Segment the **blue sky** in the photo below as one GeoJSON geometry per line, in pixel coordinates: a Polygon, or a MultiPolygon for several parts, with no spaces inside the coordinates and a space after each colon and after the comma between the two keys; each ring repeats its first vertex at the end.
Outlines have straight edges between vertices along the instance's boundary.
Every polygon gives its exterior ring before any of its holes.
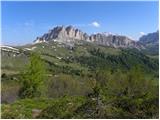
{"type": "Polygon", "coordinates": [[[42,34],[47,32],[47,31],[55,26],[60,25],[73,25],[77,27],[83,31],[89,34],[99,32],[109,32],[126,35],[132,37],[133,39],[137,39],[143,34],[151,32],[157,31],[158,27],[158,2],[154,1],[150,1],[146,2],[145,1],[137,2],[139,1],[129,2],[114,2],[116,1],[108,2],[110,1],[100,2],[97,1],[93,2],[61,2],[32,2],[34,1],[26,2],[11,2],[3,1],[1,5],[2,9],[2,44],[16,45],[20,45],[30,43],[34,41],[37,36],[41,36],[42,34]]]}

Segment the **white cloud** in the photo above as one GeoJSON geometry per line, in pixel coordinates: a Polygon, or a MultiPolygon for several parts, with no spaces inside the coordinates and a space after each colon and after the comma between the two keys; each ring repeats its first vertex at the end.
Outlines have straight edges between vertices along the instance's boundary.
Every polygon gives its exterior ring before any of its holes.
{"type": "Polygon", "coordinates": [[[145,33],[144,32],[140,32],[140,35],[145,35],[145,33]]]}
{"type": "Polygon", "coordinates": [[[34,22],[31,20],[27,21],[24,23],[25,28],[26,27],[33,27],[34,26],[34,22]]]}
{"type": "Polygon", "coordinates": [[[97,22],[95,21],[91,23],[91,25],[98,28],[99,26],[100,28],[100,24],[97,22]]]}

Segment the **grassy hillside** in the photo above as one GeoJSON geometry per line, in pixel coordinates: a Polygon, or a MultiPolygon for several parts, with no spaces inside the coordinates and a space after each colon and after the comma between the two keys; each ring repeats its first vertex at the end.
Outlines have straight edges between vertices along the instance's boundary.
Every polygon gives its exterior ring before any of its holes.
{"type": "Polygon", "coordinates": [[[152,117],[157,118],[157,106],[156,108],[158,97],[158,75],[159,67],[158,59],[146,55],[141,51],[134,49],[117,49],[110,47],[99,46],[91,43],[79,41],[74,46],[71,44],[66,44],[54,42],[46,43],[42,43],[16,47],[20,50],[20,54],[9,53],[2,51],[2,76],[1,74],[2,82],[2,118],[35,118],[35,116],[39,118],[150,118],[152,117]],[[22,74],[26,68],[26,64],[30,63],[29,57],[32,52],[39,53],[42,61],[43,59],[46,69],[46,76],[44,84],[46,88],[43,92],[45,95],[39,98],[27,99],[21,99],[19,95],[19,91],[22,87],[22,74]],[[114,103],[108,105],[108,101],[112,101],[113,98],[116,98],[114,103]],[[141,70],[136,69],[137,73],[132,71],[136,67],[140,68],[141,70]],[[134,106],[136,106],[135,111],[130,110],[134,106]],[[34,116],[34,110],[38,112],[37,115],[34,116]],[[150,109],[146,108],[148,104],[152,108],[150,109]],[[100,102],[97,103],[97,94],[100,102]],[[59,111],[55,111],[54,108],[59,109],[59,111]],[[129,93],[124,94],[127,90],[129,93]],[[111,95],[112,92],[117,94],[111,95]],[[140,94],[136,94],[137,90],[140,94]],[[105,108],[101,109],[102,105],[105,108]],[[144,102],[146,105],[142,106],[144,102]],[[148,83],[151,81],[150,86],[148,83]],[[106,85],[112,86],[112,88],[106,85]],[[88,108],[85,108],[87,104],[88,108]],[[99,112],[97,114],[97,108],[99,112]]]}

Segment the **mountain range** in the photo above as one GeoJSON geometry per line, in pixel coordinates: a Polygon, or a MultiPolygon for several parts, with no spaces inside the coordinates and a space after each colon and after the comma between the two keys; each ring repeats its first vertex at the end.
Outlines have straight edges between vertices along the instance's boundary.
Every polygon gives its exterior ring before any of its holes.
{"type": "Polygon", "coordinates": [[[48,41],[52,41],[67,42],[74,42],[80,40],[86,41],[88,42],[92,42],[99,45],[108,46],[116,48],[136,48],[140,49],[144,48],[140,43],[133,40],[126,36],[113,34],[112,33],[108,33],[104,32],[105,33],[99,33],[88,35],[87,33],[83,32],[80,30],[71,26],[63,27],[65,26],[58,26],[52,29],[47,33],[46,33],[40,37],[36,37],[38,38],[34,41],[36,43],[48,41]]]}
{"type": "MultiPolygon", "coordinates": [[[[50,30],[49,31],[49,32],[41,36],[36,38],[36,40],[34,40],[33,44],[31,44],[20,46],[13,46],[15,47],[9,46],[1,46],[2,53],[1,51],[2,58],[3,56],[7,56],[10,54],[14,54],[14,56],[18,55],[24,52],[35,51],[39,46],[40,43],[43,48],[47,43],[52,49],[54,43],[59,44],[61,44],[61,46],[72,49],[79,45],[85,46],[85,44],[90,44],[88,45],[99,47],[101,46],[107,49],[107,47],[114,49],[136,49],[147,55],[152,56],[158,56],[159,52],[159,31],[158,31],[144,35],[137,41],[133,40],[127,36],[109,33],[106,32],[93,34],[89,35],[86,33],[72,26],[68,26],[66,27],[62,26],[58,26],[50,30]]],[[[44,48],[42,49],[46,51],[50,48],[44,48]]]]}
{"type": "MultiPolygon", "coordinates": [[[[121,66],[128,68],[130,67],[128,65],[129,63],[130,60],[131,66],[133,62],[128,57],[128,61],[123,60],[127,58],[120,57],[121,60],[117,61],[117,55],[118,56],[122,54],[126,51],[130,50],[133,51],[137,52],[132,54],[129,52],[125,53],[129,57],[129,56],[134,57],[131,59],[136,59],[140,56],[144,56],[138,59],[142,62],[141,63],[145,64],[146,60],[143,60],[149,57],[150,59],[155,58],[157,59],[159,55],[158,56],[159,50],[158,52],[159,44],[159,31],[142,36],[139,41],[135,41],[130,38],[126,36],[109,33],[100,33],[88,35],[88,34],[74,27],[70,26],[65,27],[63,26],[58,26],[41,36],[36,38],[36,39],[33,44],[29,44],[21,46],[1,46],[2,63],[2,68],[12,70],[10,69],[21,68],[25,64],[28,59],[28,54],[32,52],[32,51],[39,52],[41,52],[40,53],[47,63],[56,65],[57,67],[58,62],[62,62],[63,63],[69,60],[76,64],[81,61],[82,63],[82,61],[86,60],[86,61],[92,58],[92,56],[94,60],[95,53],[97,56],[98,54],[97,59],[99,59],[103,56],[104,58],[102,59],[106,59],[105,56],[109,56],[113,57],[113,61],[114,60],[118,62],[116,64],[124,64],[121,66]],[[52,60],[53,58],[59,60],[52,60]],[[121,61],[124,63],[118,63],[121,61]],[[139,54],[139,56],[135,55],[139,54]],[[115,58],[112,56],[116,56],[115,58]]],[[[107,65],[104,63],[109,61],[104,61],[99,60],[97,63],[100,61],[105,65],[107,65]]],[[[90,67],[91,67],[95,69],[92,64],[90,67]]],[[[65,65],[69,65],[67,64],[65,63],[65,65]]],[[[89,64],[91,63],[87,63],[85,64],[89,64]]],[[[110,62],[110,57],[109,60],[110,62]]],[[[109,66],[112,67],[114,66],[109,66]]]]}
{"type": "MultiPolygon", "coordinates": [[[[159,50],[158,51],[159,45],[159,30],[155,31],[157,32],[149,33],[140,37],[138,41],[136,41],[127,36],[110,33],[105,32],[101,33],[97,33],[89,35],[87,33],[80,30],[70,25],[71,26],[58,26],[50,30],[46,33],[41,36],[36,38],[33,42],[34,44],[46,42],[56,42],[63,43],[70,46],[74,46],[76,43],[83,42],[87,42],[102,46],[117,48],[135,48],[144,52],[145,53],[150,54],[157,55],[159,50]]],[[[6,48],[5,46],[1,46],[2,50],[5,50],[6,48]]],[[[8,46],[7,48],[11,47],[12,46],[8,46]]],[[[25,44],[24,46],[26,46],[25,44]]],[[[25,50],[27,50],[26,48],[25,50]]]]}

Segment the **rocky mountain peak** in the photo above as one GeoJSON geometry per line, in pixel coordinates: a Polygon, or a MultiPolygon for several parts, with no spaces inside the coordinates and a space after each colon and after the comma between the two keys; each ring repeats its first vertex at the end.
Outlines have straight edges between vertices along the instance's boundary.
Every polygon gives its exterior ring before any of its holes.
{"type": "Polygon", "coordinates": [[[157,32],[149,33],[140,37],[139,42],[143,44],[158,44],[159,42],[159,30],[155,31],[157,32]]]}
{"type": "Polygon", "coordinates": [[[88,35],[87,33],[83,32],[80,30],[70,25],[71,26],[58,26],[54,28],[47,33],[46,32],[43,36],[39,37],[35,40],[36,43],[40,42],[51,41],[68,42],[73,42],[77,40],[80,40],[92,42],[99,45],[109,46],[118,48],[119,47],[127,48],[128,47],[136,48],[140,48],[141,46],[133,40],[126,36],[118,35],[110,33],[105,32],[103,33],[99,33],[88,35]]]}
{"type": "Polygon", "coordinates": [[[80,30],[72,26],[66,26],[68,27],[62,26],[58,26],[54,28],[47,33],[40,37],[36,37],[38,38],[34,41],[37,42],[38,40],[38,42],[54,40],[53,41],[56,39],[59,39],[65,41],[72,41],[77,39],[80,40],[85,40],[87,35],[88,34],[84,33],[80,30]]]}

